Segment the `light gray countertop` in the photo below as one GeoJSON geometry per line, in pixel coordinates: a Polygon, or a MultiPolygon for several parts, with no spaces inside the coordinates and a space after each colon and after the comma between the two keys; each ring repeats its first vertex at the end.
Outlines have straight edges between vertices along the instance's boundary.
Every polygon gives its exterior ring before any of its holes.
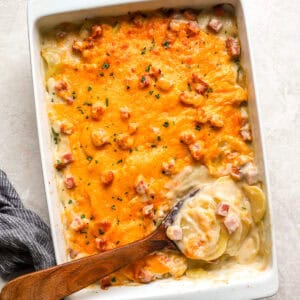
{"type": "MultiPolygon", "coordinates": [[[[249,20],[249,33],[253,48],[253,54],[256,67],[257,87],[261,101],[261,113],[271,185],[276,235],[276,242],[280,280],[280,286],[279,293],[270,299],[280,300],[285,299],[289,300],[300,299],[300,238],[300,185],[300,48],[300,0],[245,0],[245,7],[249,20]]],[[[48,223],[48,216],[41,167],[37,134],[29,55],[28,45],[26,15],[26,0],[0,0],[0,132],[0,167],[6,172],[22,198],[26,206],[34,210],[48,223]]],[[[2,284],[0,278],[0,290],[2,284]]]]}

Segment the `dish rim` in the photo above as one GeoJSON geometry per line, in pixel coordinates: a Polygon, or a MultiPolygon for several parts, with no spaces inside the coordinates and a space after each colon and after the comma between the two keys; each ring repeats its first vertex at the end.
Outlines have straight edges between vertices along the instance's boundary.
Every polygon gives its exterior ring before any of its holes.
{"type": "MultiPolygon", "coordinates": [[[[37,39],[39,28],[39,22],[44,19],[56,15],[83,13],[85,10],[91,16],[91,12],[95,12],[102,8],[112,8],[116,6],[145,4],[150,5],[160,3],[162,1],[154,0],[104,0],[100,3],[96,0],[87,0],[83,2],[80,0],[74,0],[71,2],[55,0],[46,0],[42,1],[34,0],[29,0],[27,9],[28,11],[28,31],[30,50],[30,54],[35,104],[39,143],[43,174],[46,193],[50,224],[54,245],[56,258],[59,264],[64,261],[62,253],[59,244],[64,240],[57,218],[53,212],[53,207],[59,203],[53,203],[52,199],[56,197],[56,202],[59,202],[56,193],[56,184],[53,177],[54,173],[52,162],[48,162],[49,152],[46,148],[49,143],[49,138],[45,137],[45,128],[43,128],[42,117],[47,112],[41,110],[43,105],[38,100],[43,101],[42,92],[44,96],[44,85],[40,81],[44,81],[41,68],[41,59],[36,50],[40,47],[37,39]],[[52,173],[48,165],[51,165],[52,173]],[[61,236],[58,235],[60,231],[61,236]]],[[[244,27],[244,33],[239,26],[239,36],[244,38],[247,45],[243,44],[243,50],[248,56],[249,69],[247,73],[247,79],[251,78],[254,105],[255,107],[255,124],[258,135],[254,144],[260,148],[260,170],[263,174],[263,179],[266,194],[268,201],[268,211],[270,227],[269,232],[272,244],[271,249],[271,258],[267,270],[263,272],[266,276],[261,279],[260,286],[256,284],[256,293],[255,297],[263,297],[272,295],[276,293],[278,289],[278,275],[273,221],[272,204],[267,166],[263,133],[261,124],[260,101],[259,96],[256,90],[256,83],[255,64],[253,60],[251,41],[249,38],[247,18],[243,4],[244,0],[229,0],[225,1],[215,0],[193,0],[190,4],[201,6],[210,6],[222,3],[230,3],[240,10],[241,21],[244,27]]],[[[225,288],[241,289],[241,292],[237,298],[232,298],[232,292],[228,294],[230,298],[222,297],[222,299],[251,299],[242,295],[243,287],[237,287],[233,284],[228,284],[225,288]]],[[[184,1],[167,0],[162,3],[180,2],[182,7],[191,5],[185,5],[184,1]]],[[[221,287],[217,287],[209,289],[217,291],[221,287]]],[[[203,300],[209,296],[204,292],[203,300]]],[[[177,6],[168,4],[167,7],[172,7],[177,6]]],[[[97,298],[89,297],[85,299],[95,299],[97,298]]],[[[251,123],[253,126],[254,122],[252,117],[251,123]]],[[[172,299],[176,299],[171,295],[169,295],[172,299]]],[[[250,281],[249,286],[253,283],[250,281]]]]}

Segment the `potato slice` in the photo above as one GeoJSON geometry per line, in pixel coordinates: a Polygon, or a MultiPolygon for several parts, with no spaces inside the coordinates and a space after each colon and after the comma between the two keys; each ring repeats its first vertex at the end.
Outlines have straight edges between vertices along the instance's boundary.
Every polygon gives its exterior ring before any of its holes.
{"type": "Polygon", "coordinates": [[[205,258],[206,261],[211,261],[216,259],[220,257],[224,254],[225,250],[226,250],[229,237],[227,231],[223,228],[221,228],[219,240],[217,246],[217,250],[212,254],[206,257],[205,258]]]}
{"type": "Polygon", "coordinates": [[[258,186],[254,186],[244,185],[243,188],[245,194],[249,200],[251,204],[252,211],[252,215],[255,222],[256,223],[257,223],[264,217],[266,210],[266,201],[265,196],[263,192],[258,186]]]}

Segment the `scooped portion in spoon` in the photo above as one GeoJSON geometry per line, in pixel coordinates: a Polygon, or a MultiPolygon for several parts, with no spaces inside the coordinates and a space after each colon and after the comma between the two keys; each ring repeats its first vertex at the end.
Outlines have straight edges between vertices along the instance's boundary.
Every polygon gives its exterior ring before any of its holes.
{"type": "Polygon", "coordinates": [[[256,210],[259,215],[259,220],[263,217],[265,208],[265,200],[262,193],[259,194],[260,188],[252,186],[245,186],[239,185],[228,176],[224,176],[217,179],[202,182],[198,190],[184,201],[177,214],[174,215],[166,231],[168,238],[172,240],[186,257],[193,259],[207,261],[207,262],[215,260],[225,254],[236,257],[240,261],[246,262],[255,256],[259,250],[259,238],[254,238],[257,234],[254,224],[257,222],[256,210]],[[245,242],[248,247],[241,247],[245,242]],[[255,198],[254,202],[250,197],[255,198]],[[248,193],[251,188],[252,193],[248,193]],[[257,205],[261,209],[256,209],[257,205]],[[251,242],[246,240],[251,238],[251,242]],[[253,187],[256,191],[252,191],[253,187]]]}

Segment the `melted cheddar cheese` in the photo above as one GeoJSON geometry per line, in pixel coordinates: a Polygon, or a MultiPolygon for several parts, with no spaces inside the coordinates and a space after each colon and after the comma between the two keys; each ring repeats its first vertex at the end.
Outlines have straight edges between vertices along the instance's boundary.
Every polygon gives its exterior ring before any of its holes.
{"type": "MultiPolygon", "coordinates": [[[[174,202],[168,195],[168,182],[187,167],[196,168],[204,164],[212,178],[228,175],[237,180],[249,177],[241,172],[247,165],[251,170],[254,157],[247,114],[247,90],[240,76],[240,67],[228,38],[238,43],[235,18],[224,10],[222,15],[212,11],[201,13],[187,10],[183,13],[158,11],[117,17],[88,20],[79,25],[64,24],[43,34],[41,54],[46,63],[47,102],[54,147],[54,163],[57,169],[57,182],[60,198],[65,208],[63,218],[67,232],[66,236],[71,258],[89,255],[124,245],[144,237],[155,229],[157,225],[171,208],[174,202]],[[207,16],[221,20],[224,26],[219,32],[207,28],[207,16]]],[[[177,277],[183,275],[187,267],[186,258],[179,253],[162,252],[151,255],[143,260],[118,272],[112,281],[120,284],[132,281],[145,282],[171,275],[177,277]]]]}

